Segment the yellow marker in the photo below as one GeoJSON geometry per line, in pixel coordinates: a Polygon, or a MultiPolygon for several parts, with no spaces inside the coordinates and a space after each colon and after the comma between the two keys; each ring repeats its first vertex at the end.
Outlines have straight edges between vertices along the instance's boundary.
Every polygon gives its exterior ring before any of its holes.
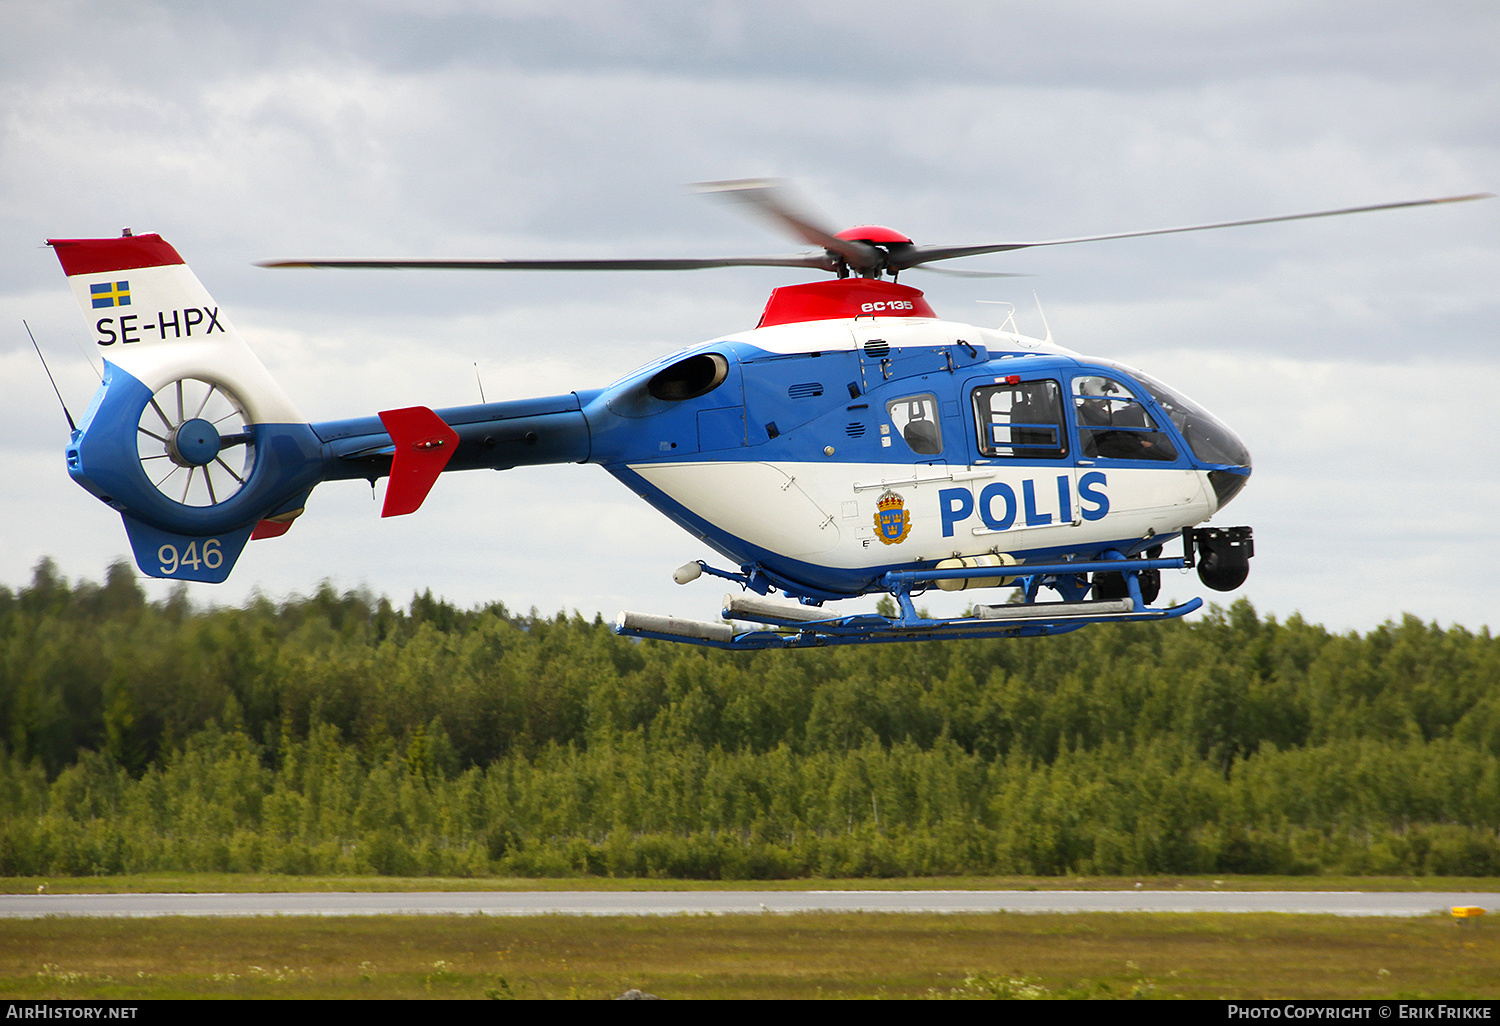
{"type": "Polygon", "coordinates": [[[1485,914],[1485,909],[1480,907],[1472,906],[1455,906],[1451,908],[1451,913],[1454,918],[1460,920],[1481,916],[1485,914]]]}

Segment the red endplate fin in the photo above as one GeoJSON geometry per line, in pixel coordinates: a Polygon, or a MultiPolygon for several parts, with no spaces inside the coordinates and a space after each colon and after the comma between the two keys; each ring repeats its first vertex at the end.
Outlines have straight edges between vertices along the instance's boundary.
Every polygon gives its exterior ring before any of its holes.
{"type": "Polygon", "coordinates": [[[436,480],[455,451],[459,440],[458,434],[430,409],[424,406],[380,412],[379,417],[392,439],[395,449],[381,517],[405,515],[414,512],[421,506],[436,480]]]}

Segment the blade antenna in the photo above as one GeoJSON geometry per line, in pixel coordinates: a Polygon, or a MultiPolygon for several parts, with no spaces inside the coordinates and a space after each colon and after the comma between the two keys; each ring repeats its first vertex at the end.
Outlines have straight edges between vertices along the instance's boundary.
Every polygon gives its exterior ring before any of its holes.
{"type": "Polygon", "coordinates": [[[1053,336],[1049,325],[1046,318],[1037,292],[1033,289],[1033,295],[1039,315],[1042,321],[1046,335],[1044,341],[1050,345],[1053,341],[1053,336]]]}
{"type": "Polygon", "coordinates": [[[31,330],[28,323],[23,318],[23,324],[32,342],[34,348],[42,364],[62,408],[72,433],[76,433],[78,429],[62,397],[54,379],[31,330]]]}

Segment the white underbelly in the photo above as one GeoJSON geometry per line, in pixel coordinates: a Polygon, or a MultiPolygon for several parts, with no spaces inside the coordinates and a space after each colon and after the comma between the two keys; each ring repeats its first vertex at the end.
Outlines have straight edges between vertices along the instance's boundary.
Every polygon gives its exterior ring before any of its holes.
{"type": "Polygon", "coordinates": [[[1207,519],[1214,508],[1204,472],[1171,468],[977,466],[732,462],[639,464],[629,468],[663,493],[724,532],[776,554],[839,568],[857,568],[992,552],[1016,552],[1055,547],[1082,547],[1107,541],[1169,534],[1207,519]]]}

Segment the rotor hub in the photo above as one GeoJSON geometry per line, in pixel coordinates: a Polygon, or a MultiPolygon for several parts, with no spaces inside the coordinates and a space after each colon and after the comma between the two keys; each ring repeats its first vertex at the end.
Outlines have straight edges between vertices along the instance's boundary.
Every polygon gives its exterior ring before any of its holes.
{"type": "Polygon", "coordinates": [[[836,233],[834,237],[846,241],[860,241],[878,245],[899,244],[912,244],[912,240],[903,234],[885,226],[877,225],[860,225],[836,233]]]}
{"type": "Polygon", "coordinates": [[[210,422],[201,418],[195,418],[186,421],[171,431],[166,442],[166,451],[173,463],[184,468],[205,466],[217,458],[222,446],[222,440],[215,426],[210,422]]]}
{"type": "Polygon", "coordinates": [[[913,247],[911,240],[903,234],[885,226],[877,225],[859,225],[837,233],[832,237],[844,242],[861,244],[866,260],[862,262],[854,256],[829,249],[827,254],[836,262],[840,278],[851,272],[862,278],[879,280],[888,274],[894,281],[902,265],[899,260],[892,267],[892,257],[900,251],[910,251],[913,247]]]}

